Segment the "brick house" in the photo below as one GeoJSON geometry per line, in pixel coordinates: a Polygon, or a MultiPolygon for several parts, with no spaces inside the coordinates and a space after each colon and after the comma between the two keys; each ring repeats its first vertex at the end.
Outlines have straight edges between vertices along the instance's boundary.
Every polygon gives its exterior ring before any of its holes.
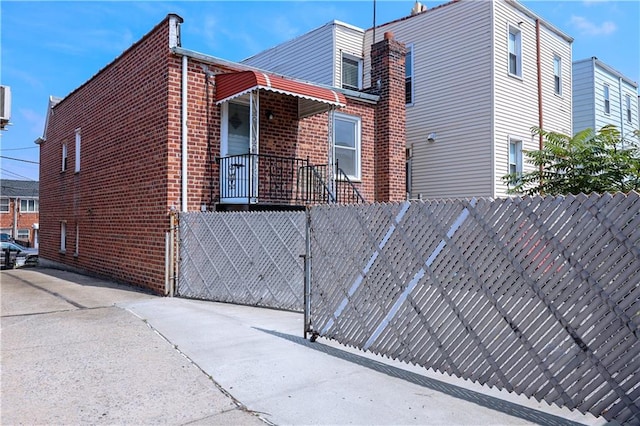
{"type": "Polygon", "coordinates": [[[0,182],[0,232],[8,234],[14,239],[25,245],[32,247],[38,247],[39,217],[39,182],[35,181],[2,179],[0,182]]]}
{"type": "Polygon", "coordinates": [[[165,280],[165,233],[169,229],[171,211],[299,209],[311,204],[326,202],[396,201],[404,198],[404,47],[389,36],[374,47],[379,56],[380,89],[357,91],[307,83],[182,48],[180,40],[181,17],[170,14],[147,34],[89,80],[62,99],[51,97],[43,137],[36,141],[40,146],[41,222],[40,263],[73,268],[141,286],[162,294],[165,280]]]}

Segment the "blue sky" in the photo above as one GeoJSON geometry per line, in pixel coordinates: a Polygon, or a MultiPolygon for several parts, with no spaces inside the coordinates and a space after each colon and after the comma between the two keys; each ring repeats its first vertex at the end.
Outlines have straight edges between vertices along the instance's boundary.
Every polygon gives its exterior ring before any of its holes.
{"type": "MultiPolygon", "coordinates": [[[[42,135],[49,95],[63,97],[90,78],[145,34],[169,13],[176,13],[183,17],[182,34],[183,47],[229,60],[238,61],[336,19],[364,28],[372,27],[373,20],[373,1],[257,1],[94,2],[58,1],[35,2],[3,0],[0,4],[0,29],[1,43],[0,84],[12,86],[12,125],[0,134],[1,156],[23,160],[0,158],[0,178],[38,180],[39,150],[34,140],[42,135]]],[[[573,60],[596,56],[636,82],[640,82],[640,2],[636,0],[621,1],[593,0],[555,1],[520,1],[535,13],[575,39],[573,46],[573,60]]],[[[379,24],[408,15],[414,0],[376,0],[376,20],[379,24]]],[[[421,1],[430,8],[446,1],[421,1]]]]}

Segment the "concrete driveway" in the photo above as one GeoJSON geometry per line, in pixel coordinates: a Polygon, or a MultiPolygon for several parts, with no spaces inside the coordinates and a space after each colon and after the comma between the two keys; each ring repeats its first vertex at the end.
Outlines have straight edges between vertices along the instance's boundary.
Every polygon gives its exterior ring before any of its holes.
{"type": "Polygon", "coordinates": [[[377,357],[321,339],[314,343],[302,339],[302,314],[177,298],[160,298],[127,287],[66,272],[46,269],[24,269],[1,272],[2,320],[2,397],[0,424],[157,424],[337,424],[510,425],[539,424],[550,425],[607,424],[602,420],[415,367],[377,357]]]}

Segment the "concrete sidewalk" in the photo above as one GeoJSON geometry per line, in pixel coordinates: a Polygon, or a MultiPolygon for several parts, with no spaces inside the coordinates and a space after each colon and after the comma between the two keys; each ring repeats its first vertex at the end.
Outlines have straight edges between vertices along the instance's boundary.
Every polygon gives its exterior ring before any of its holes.
{"type": "Polygon", "coordinates": [[[302,314],[175,298],[159,298],[121,286],[60,271],[27,269],[2,272],[2,424],[19,423],[256,424],[413,424],[433,425],[606,424],[604,420],[559,408],[355,350],[321,339],[314,343],[302,339],[303,321],[302,314]]]}

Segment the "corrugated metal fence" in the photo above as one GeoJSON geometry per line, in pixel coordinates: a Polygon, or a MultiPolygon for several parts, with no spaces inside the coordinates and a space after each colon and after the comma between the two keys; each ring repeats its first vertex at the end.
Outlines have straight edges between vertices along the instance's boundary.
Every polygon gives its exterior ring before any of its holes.
{"type": "Polygon", "coordinates": [[[391,204],[313,207],[310,212],[312,266],[308,331],[362,349],[585,412],[631,424],[640,424],[640,201],[637,193],[628,194],[489,200],[414,202],[391,204]]]}
{"type": "Polygon", "coordinates": [[[179,235],[179,260],[177,295],[185,297],[290,310],[303,311],[303,260],[299,256],[305,253],[305,212],[241,212],[213,213],[189,212],[180,214],[179,235]]]}

